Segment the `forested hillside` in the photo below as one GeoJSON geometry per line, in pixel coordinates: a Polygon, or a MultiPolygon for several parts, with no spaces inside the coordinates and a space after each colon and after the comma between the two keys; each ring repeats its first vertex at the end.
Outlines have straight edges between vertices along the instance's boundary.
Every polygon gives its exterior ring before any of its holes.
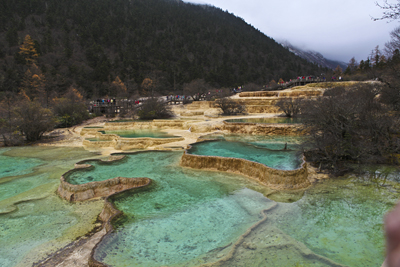
{"type": "Polygon", "coordinates": [[[178,92],[184,84],[196,79],[203,79],[215,87],[233,87],[252,82],[261,85],[282,78],[286,80],[301,75],[310,75],[322,73],[318,67],[295,55],[238,17],[214,7],[189,4],[175,0],[2,0],[0,4],[0,79],[1,91],[18,91],[23,84],[28,68],[41,79],[45,91],[50,95],[61,95],[72,85],[87,97],[98,97],[115,94],[112,87],[121,82],[127,87],[127,94],[138,92],[146,93],[141,86],[146,77],[152,80],[153,90],[161,93],[178,92]],[[32,39],[35,52],[35,67],[29,65],[20,49],[28,34],[32,39]]]}

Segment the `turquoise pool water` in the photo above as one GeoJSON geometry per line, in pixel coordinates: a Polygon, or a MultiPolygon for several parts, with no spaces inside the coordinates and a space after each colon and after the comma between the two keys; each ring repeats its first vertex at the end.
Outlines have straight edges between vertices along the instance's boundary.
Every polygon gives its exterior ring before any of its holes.
{"type": "MultiPolygon", "coordinates": [[[[275,192],[241,176],[219,172],[194,170],[180,167],[179,162],[182,152],[152,152],[127,155],[126,159],[106,165],[95,161],[88,162],[96,166],[93,170],[74,173],[76,183],[84,183],[95,180],[103,180],[119,176],[152,178],[154,182],[152,186],[137,192],[128,192],[115,196],[112,200],[125,214],[112,222],[116,230],[106,237],[95,252],[95,258],[112,266],[199,266],[207,262],[212,266],[336,266],[333,262],[347,266],[358,267],[380,266],[384,259],[383,215],[396,203],[400,195],[399,170],[372,166],[365,173],[322,181],[303,191],[289,191],[275,192]],[[276,208],[266,212],[267,220],[245,236],[241,245],[233,250],[233,244],[253,225],[261,219],[260,212],[276,204],[276,208]],[[224,263],[217,262],[224,258],[224,263]]],[[[29,155],[30,159],[38,160],[29,168],[25,168],[24,174],[0,178],[0,190],[10,196],[0,200],[0,267],[29,266],[89,231],[104,205],[101,201],[76,204],[68,204],[55,195],[60,175],[72,167],[79,160],[96,156],[77,148],[56,148],[31,147],[0,150],[3,157],[22,162],[30,162],[21,155],[29,155]],[[10,205],[22,200],[26,201],[17,205],[18,209],[4,213],[10,205]],[[24,188],[20,183],[25,179],[32,182],[24,188]],[[20,186],[22,191],[15,192],[20,186]]],[[[254,143],[272,142],[259,139],[246,139],[254,143]]],[[[239,137],[226,136],[230,140],[239,140],[239,137]]]]}
{"type": "Polygon", "coordinates": [[[25,175],[11,180],[6,182],[0,182],[0,201],[16,196],[20,194],[28,191],[37,187],[51,182],[47,175],[43,174],[38,174],[36,175],[25,175]]]}
{"type": "Polygon", "coordinates": [[[259,219],[259,214],[261,210],[271,205],[272,201],[265,198],[258,192],[246,188],[257,188],[258,184],[239,176],[215,172],[208,172],[185,169],[178,166],[182,152],[148,152],[132,155],[128,155],[126,159],[110,166],[96,162],[88,162],[96,167],[93,171],[75,172],[67,180],[81,183],[92,181],[94,176],[98,180],[105,180],[111,176],[140,177],[148,177],[154,180],[154,184],[149,189],[137,194],[125,194],[115,198],[115,203],[118,208],[124,211],[124,217],[116,222],[117,231],[108,237],[99,248],[96,253],[96,259],[103,261],[113,266],[153,266],[181,264],[186,264],[201,255],[216,248],[227,245],[232,242],[249,227],[259,219]],[[122,247],[123,253],[119,253],[122,247]]]}
{"type": "Polygon", "coordinates": [[[36,158],[18,157],[9,157],[2,154],[10,150],[6,149],[0,149],[0,163],[0,201],[17,195],[21,193],[29,190],[38,186],[39,185],[48,183],[48,179],[43,175],[34,175],[34,168],[39,166],[45,163],[41,160],[36,158]]]}
{"type": "Polygon", "coordinates": [[[272,150],[265,146],[259,146],[256,142],[252,144],[243,142],[218,140],[220,141],[210,141],[193,144],[191,148],[187,151],[190,154],[208,156],[215,156],[236,158],[240,158],[264,164],[272,168],[284,170],[293,170],[301,167],[302,161],[302,155],[297,150],[272,150]]]}
{"type": "Polygon", "coordinates": [[[82,149],[71,148],[18,147],[10,149],[0,149],[0,161],[0,217],[0,266],[4,267],[21,266],[32,266],[36,262],[68,244],[80,236],[84,235],[93,228],[93,224],[102,208],[102,202],[85,203],[82,205],[70,205],[54,194],[59,184],[60,175],[73,167],[78,158],[96,157],[94,154],[86,152],[82,149]]]}
{"type": "Polygon", "coordinates": [[[273,150],[282,150],[286,145],[288,149],[302,151],[302,146],[305,140],[305,137],[291,136],[276,136],[248,135],[233,134],[223,135],[211,134],[209,135],[203,136],[199,139],[204,140],[221,140],[238,142],[242,142],[254,145],[258,147],[261,147],[273,150]]]}
{"type": "MultiPolygon", "coordinates": [[[[383,216],[399,199],[400,188],[398,183],[386,183],[383,179],[364,174],[359,177],[351,176],[345,179],[332,179],[309,189],[301,200],[290,204],[280,203],[280,208],[275,210],[271,214],[271,224],[302,243],[314,252],[344,265],[357,267],[368,266],[380,266],[384,260],[383,216]],[[381,184],[385,182],[385,188],[381,184]]],[[[394,176],[399,176],[398,170],[394,176]]]]}
{"type": "Polygon", "coordinates": [[[39,159],[34,158],[18,157],[8,157],[3,155],[4,152],[8,151],[8,149],[0,149],[0,163],[1,161],[0,168],[0,179],[4,177],[10,176],[14,176],[26,174],[32,171],[32,168],[39,166],[43,162],[39,159]]]}
{"type": "Polygon", "coordinates": [[[119,130],[117,131],[101,131],[102,133],[107,134],[114,134],[120,136],[124,138],[142,138],[146,137],[151,138],[179,138],[176,136],[170,135],[164,132],[147,130],[119,130]]]}
{"type": "MultiPolygon", "coordinates": [[[[253,224],[259,220],[259,211],[271,205],[272,201],[262,197],[262,195],[248,189],[243,189],[226,194],[210,196],[200,199],[193,198],[189,203],[181,204],[175,200],[167,206],[175,206],[159,211],[151,217],[139,218],[126,218],[126,223],[120,225],[117,231],[107,237],[96,252],[96,258],[113,266],[174,266],[178,265],[189,266],[195,266],[200,263],[199,258],[211,251],[231,244],[253,224]]],[[[132,199],[126,198],[124,201],[116,200],[118,207],[124,210],[133,210],[139,207],[138,203],[127,203],[132,199]]],[[[172,193],[160,192],[165,198],[172,193]]],[[[151,202],[161,209],[163,204],[151,202]]],[[[150,193],[153,197],[157,193],[150,193]]],[[[205,189],[204,186],[198,189],[205,189]]]]}
{"type": "Polygon", "coordinates": [[[374,174],[365,174],[334,179],[319,183],[306,190],[300,199],[292,203],[275,203],[272,199],[297,197],[298,192],[265,192],[262,187],[240,176],[214,172],[199,171],[178,167],[181,152],[147,152],[128,156],[123,162],[115,163],[115,168],[93,162],[95,169],[91,171],[82,171],[82,182],[91,181],[94,176],[103,181],[109,175],[147,177],[152,178],[155,182],[150,188],[136,193],[124,193],[113,198],[115,205],[124,212],[124,216],[114,221],[115,231],[104,239],[95,252],[96,259],[112,266],[198,266],[202,264],[216,262],[232,250],[232,244],[236,242],[243,233],[261,219],[260,211],[277,204],[276,208],[267,212],[267,220],[244,239],[244,243],[231,253],[232,257],[219,266],[336,266],[340,264],[348,266],[378,266],[384,261],[383,215],[396,203],[400,190],[399,184],[395,180],[400,175],[398,171],[390,171],[392,178],[380,175],[381,170],[374,170],[374,174]],[[271,199],[265,197],[270,194],[271,199]]]}
{"type": "Polygon", "coordinates": [[[269,117],[267,118],[250,118],[234,119],[230,119],[226,120],[226,122],[231,123],[252,123],[269,124],[273,124],[278,123],[278,124],[282,123],[286,124],[301,123],[301,118],[278,117],[269,117]]]}
{"type": "Polygon", "coordinates": [[[100,140],[96,138],[86,138],[85,140],[93,142],[111,142],[108,140],[100,140]]]}

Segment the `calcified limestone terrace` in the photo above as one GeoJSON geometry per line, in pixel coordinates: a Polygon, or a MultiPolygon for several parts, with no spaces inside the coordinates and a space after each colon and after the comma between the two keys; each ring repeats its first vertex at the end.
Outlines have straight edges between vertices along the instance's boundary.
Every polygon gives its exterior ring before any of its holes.
{"type": "Polygon", "coordinates": [[[64,175],[62,176],[60,185],[58,189],[58,194],[63,198],[71,202],[83,201],[95,198],[104,197],[108,196],[112,194],[120,192],[125,190],[139,187],[149,185],[152,181],[148,178],[130,178],[118,177],[104,181],[100,182],[92,182],[82,185],[73,185],[65,181],[64,175]]]}
{"type": "Polygon", "coordinates": [[[185,151],[180,162],[181,166],[199,169],[214,170],[223,171],[241,174],[258,181],[262,184],[274,189],[298,189],[305,188],[311,185],[310,181],[308,179],[307,164],[303,161],[301,167],[295,170],[279,170],[271,168],[263,164],[239,158],[229,158],[214,156],[209,156],[193,155],[185,151]]]}
{"type": "MultiPolygon", "coordinates": [[[[117,177],[101,181],[95,181],[82,184],[71,184],[68,180],[69,175],[75,172],[80,172],[83,170],[90,170],[94,168],[91,164],[86,164],[87,160],[86,161],[82,161],[75,164],[75,169],[69,171],[61,176],[60,181],[60,185],[58,188],[57,192],[61,198],[71,202],[83,201],[95,198],[103,197],[107,197],[116,193],[124,191],[129,189],[143,187],[151,184],[151,179],[147,178],[135,178],[117,177]]],[[[126,155],[111,155],[107,161],[99,160],[100,163],[105,164],[110,164],[114,162],[123,160],[126,155]]]]}
{"type": "Polygon", "coordinates": [[[135,121],[119,122],[115,122],[111,121],[104,124],[104,130],[108,130],[129,129],[133,128],[140,129],[158,130],[167,129],[188,129],[193,124],[197,122],[197,120],[182,120],[178,119],[166,120],[157,119],[150,121],[135,121]]]}
{"type": "Polygon", "coordinates": [[[243,159],[254,162],[263,164],[273,169],[290,171],[291,170],[295,170],[300,168],[304,162],[302,154],[299,150],[299,146],[294,144],[288,143],[290,145],[277,143],[275,144],[262,143],[255,141],[252,143],[241,140],[229,140],[232,136],[225,135],[221,139],[217,138],[202,142],[197,142],[191,145],[191,148],[187,150],[189,154],[203,156],[216,156],[226,158],[234,158],[243,159]]]}
{"type": "MultiPolygon", "coordinates": [[[[96,154],[76,149],[82,146],[82,139],[88,135],[94,136],[98,130],[104,130],[105,124],[99,120],[96,128],[80,131],[81,127],[59,130],[67,135],[67,139],[47,146],[71,146],[76,148],[13,148],[5,152],[4,162],[11,162],[0,167],[0,266],[29,266],[54,252],[48,260],[37,265],[53,267],[88,266],[89,255],[102,262],[91,261],[90,266],[102,266],[106,263],[112,266],[244,266],[350,266],[355,267],[378,266],[383,262],[384,240],[381,232],[383,214],[396,203],[400,189],[398,185],[398,174],[393,177],[370,177],[360,174],[339,179],[321,180],[322,175],[312,168],[307,168],[308,174],[320,183],[314,183],[305,190],[273,190],[252,179],[224,172],[199,170],[179,167],[182,152],[138,154],[128,161],[120,160],[108,164],[109,172],[105,169],[93,175],[94,179],[105,172],[104,180],[116,177],[151,177],[155,182],[150,186],[146,186],[115,194],[108,198],[103,211],[104,201],[98,198],[87,201],[76,202],[72,205],[55,194],[62,174],[73,167],[73,163],[86,158],[103,158],[114,152],[122,152],[114,147],[95,147],[88,149],[96,154]],[[17,155],[41,158],[42,162],[31,162],[9,157],[17,155]],[[95,221],[99,213],[105,227],[100,231],[101,224],[95,221]],[[59,156],[53,156],[52,149],[60,150],[59,156]],[[89,238],[83,237],[91,231],[96,233],[89,238]],[[130,172],[119,173],[126,167],[130,172]],[[131,265],[132,256],[137,262],[131,265]]],[[[177,115],[196,117],[197,121],[158,122],[161,128],[145,123],[132,127],[131,122],[111,123],[106,124],[118,129],[147,128],[153,130],[162,129],[173,135],[181,135],[186,140],[151,147],[147,149],[169,149],[173,147],[185,147],[203,135],[215,133],[218,137],[230,132],[222,121],[229,118],[217,117],[218,113],[211,103],[201,102],[190,106],[176,106],[177,115]]],[[[266,98],[261,100],[241,98],[261,110],[265,104],[274,104],[278,97],[266,98]]],[[[270,143],[272,135],[267,135],[268,143],[258,143],[270,149],[281,149],[287,141],[283,139],[276,144],[270,143]]],[[[262,135],[255,135],[251,131],[243,130],[252,134],[245,142],[261,142],[262,135]]],[[[75,167],[84,168],[81,172],[90,174],[93,170],[87,168],[90,163],[83,161],[75,167]]],[[[384,174],[385,170],[370,170],[371,174],[384,174]]],[[[259,134],[268,133],[269,130],[257,130],[259,134]]],[[[285,138],[298,138],[287,133],[285,138]]],[[[273,114],[264,114],[250,117],[269,116],[273,114]]],[[[288,143],[288,148],[297,149],[292,144],[288,143]]],[[[240,135],[231,138],[239,139],[240,135]]]]}
{"type": "Polygon", "coordinates": [[[273,136],[277,135],[298,136],[303,135],[305,131],[299,124],[273,124],[251,123],[245,123],[225,122],[230,117],[222,117],[211,120],[157,120],[150,122],[110,122],[105,124],[103,128],[83,128],[81,134],[86,137],[82,142],[83,146],[88,149],[105,148],[112,148],[116,151],[121,150],[125,151],[136,149],[166,149],[176,147],[182,149],[205,134],[217,132],[258,135],[266,135],[273,136]],[[156,129],[162,129],[171,135],[178,136],[174,138],[124,138],[116,134],[106,134],[97,131],[100,130],[107,132],[120,131],[134,131],[137,129],[151,131],[159,131],[156,129]],[[92,138],[87,138],[87,136],[95,136],[92,138]]]}
{"type": "Polygon", "coordinates": [[[108,134],[97,132],[95,139],[91,140],[92,139],[87,139],[83,141],[83,146],[88,148],[105,147],[112,147],[118,150],[146,149],[145,148],[157,146],[165,144],[185,140],[181,137],[167,138],[153,138],[149,137],[131,138],[124,138],[116,134],[108,134]]]}
{"type": "Polygon", "coordinates": [[[229,123],[245,123],[258,124],[256,123],[265,124],[297,124],[301,123],[301,118],[295,117],[264,117],[266,118],[260,117],[262,118],[251,118],[233,119],[229,119],[224,121],[224,122],[229,123]]]}
{"type": "Polygon", "coordinates": [[[247,134],[262,135],[304,135],[305,131],[302,126],[297,125],[293,124],[275,124],[269,125],[271,124],[251,123],[242,123],[228,122],[224,121],[223,129],[231,133],[247,134]]]}
{"type": "Polygon", "coordinates": [[[273,91],[269,91],[249,92],[243,92],[238,95],[241,97],[307,97],[320,96],[323,94],[323,90],[318,90],[320,91],[310,89],[308,90],[304,90],[297,89],[293,90],[273,91]]]}
{"type": "Polygon", "coordinates": [[[294,97],[303,97],[303,98],[319,96],[323,95],[324,91],[328,88],[339,86],[343,86],[344,87],[349,86],[354,84],[351,82],[342,82],[340,83],[322,83],[310,84],[303,86],[298,86],[287,89],[275,91],[266,91],[244,92],[238,94],[239,98],[256,98],[254,97],[261,98],[259,97],[265,98],[294,97]]]}

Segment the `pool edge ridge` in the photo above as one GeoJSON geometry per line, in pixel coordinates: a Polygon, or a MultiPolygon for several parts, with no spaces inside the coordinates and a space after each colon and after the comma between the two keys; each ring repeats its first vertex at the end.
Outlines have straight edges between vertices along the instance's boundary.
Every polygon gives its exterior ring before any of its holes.
{"type": "Polygon", "coordinates": [[[180,166],[197,169],[222,171],[240,174],[255,180],[268,187],[279,190],[302,189],[309,187],[311,183],[308,178],[308,173],[307,164],[303,158],[303,162],[300,168],[293,170],[280,170],[269,167],[261,163],[250,161],[245,159],[214,156],[203,156],[190,154],[184,151],[180,161],[180,166]]]}

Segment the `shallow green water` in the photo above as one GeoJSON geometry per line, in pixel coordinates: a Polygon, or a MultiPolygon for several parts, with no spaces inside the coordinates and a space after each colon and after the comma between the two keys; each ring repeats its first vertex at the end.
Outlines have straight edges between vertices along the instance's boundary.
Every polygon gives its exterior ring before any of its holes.
{"type": "Polygon", "coordinates": [[[0,201],[16,196],[22,193],[26,192],[39,186],[45,184],[50,183],[53,181],[45,174],[40,174],[36,175],[32,175],[34,176],[26,175],[19,178],[16,178],[8,182],[0,183],[0,201]]]}
{"type": "MultiPolygon", "coordinates": [[[[38,260],[46,256],[57,249],[61,248],[74,240],[74,237],[63,238],[64,235],[70,235],[73,228],[77,226],[82,219],[80,214],[77,214],[77,207],[68,205],[56,196],[49,196],[44,199],[36,200],[32,200],[18,205],[18,211],[8,214],[0,215],[0,266],[4,267],[11,266],[31,266],[33,262],[38,260]],[[31,253],[35,255],[28,255],[31,253]]],[[[93,222],[97,215],[88,213],[87,215],[92,217],[93,222]]],[[[94,209],[93,205],[86,205],[86,209],[94,209]]],[[[100,208],[95,209],[100,213],[100,208]]],[[[86,234],[82,231],[80,235],[86,234]]],[[[87,231],[91,229],[86,227],[87,231]]]]}
{"type": "Polygon", "coordinates": [[[199,139],[206,140],[221,140],[239,142],[243,142],[257,146],[273,150],[282,150],[286,145],[288,150],[301,150],[301,147],[304,142],[305,138],[296,136],[278,136],[248,135],[234,134],[224,135],[220,135],[213,134],[209,135],[203,136],[199,139]]]}
{"type": "MultiPolygon", "coordinates": [[[[155,181],[152,186],[139,192],[128,192],[116,196],[113,200],[118,208],[124,212],[124,216],[113,222],[117,230],[103,240],[94,257],[112,266],[197,266],[203,263],[216,262],[231,251],[232,245],[248,228],[261,219],[260,211],[275,204],[273,200],[300,199],[292,203],[278,203],[276,208],[267,212],[267,220],[250,234],[222,266],[330,266],[320,257],[326,257],[335,262],[349,266],[380,266],[384,259],[384,238],[382,232],[382,217],[397,201],[400,195],[399,174],[398,170],[371,166],[366,174],[328,180],[317,184],[302,193],[289,191],[274,192],[241,176],[219,172],[201,171],[178,167],[182,152],[147,152],[131,155],[121,161],[106,165],[91,160],[96,169],[74,173],[70,178],[77,183],[84,183],[95,180],[104,180],[118,176],[133,177],[149,177],[155,181]]],[[[60,175],[73,167],[74,162],[96,156],[77,148],[32,148],[1,149],[3,159],[12,159],[25,167],[20,175],[0,177],[0,193],[9,194],[0,201],[0,266],[28,266],[88,232],[102,207],[102,202],[89,202],[71,205],[59,199],[54,193],[59,183],[60,175]],[[22,200],[28,201],[17,205],[18,209],[13,212],[1,214],[1,211],[22,200]],[[30,158],[20,157],[28,154],[30,158]],[[33,163],[28,159],[36,159],[33,163]]],[[[248,138],[253,144],[273,144],[272,140],[248,138]]],[[[243,140],[238,137],[226,136],[228,140],[243,140]]],[[[297,146],[297,141],[290,143],[297,146]]]]}
{"type": "MultiPolygon", "coordinates": [[[[94,163],[95,169],[75,176],[85,177],[88,181],[95,177],[103,181],[107,176],[150,177],[156,182],[149,189],[136,193],[127,193],[115,197],[114,204],[126,214],[113,223],[118,230],[106,237],[95,253],[95,258],[112,266],[196,266],[206,262],[212,263],[228,253],[232,244],[252,225],[260,219],[259,211],[272,206],[274,202],[260,194],[263,188],[240,176],[232,175],[216,172],[206,172],[187,169],[178,166],[181,152],[148,152],[130,156],[113,167],[94,163]]],[[[382,217],[396,202],[399,195],[399,185],[394,180],[374,175],[361,175],[342,179],[329,180],[318,184],[307,190],[300,200],[292,203],[278,203],[278,207],[267,213],[268,220],[257,228],[253,237],[246,237],[245,241],[253,244],[257,249],[245,249],[241,246],[236,250],[231,259],[221,266],[297,266],[331,266],[321,257],[325,257],[335,262],[350,266],[378,266],[384,261],[384,240],[382,232],[382,217]],[[299,253],[305,246],[316,254],[299,253]]],[[[271,199],[289,199],[298,192],[285,191],[272,194],[271,199]]],[[[398,172],[391,175],[398,178],[398,172]]]]}
{"type": "MultiPolygon", "coordinates": [[[[152,218],[132,219],[107,238],[99,248],[96,254],[97,258],[113,266],[149,266],[174,265],[195,266],[197,258],[215,249],[226,246],[233,242],[253,224],[259,220],[258,212],[262,209],[271,205],[271,201],[248,189],[243,189],[229,194],[199,199],[193,199],[191,204],[182,205],[175,200],[168,206],[179,204],[168,212],[160,212],[152,218]]],[[[122,202],[116,201],[119,207],[124,206],[129,198],[122,202]]],[[[139,206],[130,204],[131,210],[139,206]]],[[[171,193],[163,191],[161,195],[168,195],[171,193]]]]}
{"type": "Polygon", "coordinates": [[[188,150],[188,153],[196,155],[228,157],[235,158],[240,158],[264,164],[272,168],[284,170],[293,170],[301,167],[302,161],[302,156],[298,151],[282,150],[272,150],[262,146],[258,146],[258,143],[251,144],[243,142],[231,141],[221,141],[204,142],[193,144],[191,149],[188,150]]]}
{"type": "Polygon", "coordinates": [[[34,172],[34,168],[39,166],[45,162],[37,158],[17,157],[11,157],[3,155],[6,152],[11,150],[9,149],[0,149],[0,163],[0,201],[13,197],[19,194],[27,191],[41,185],[48,183],[48,178],[46,175],[36,174],[36,176],[34,172]]]}
{"type": "MultiPolygon", "coordinates": [[[[2,178],[8,176],[13,176],[22,175],[31,172],[33,167],[39,166],[43,162],[39,159],[34,158],[14,157],[8,157],[1,154],[0,155],[0,178],[2,178]]],[[[5,149],[0,149],[0,153],[3,153],[7,151],[9,151],[5,149]]]]}
{"type": "Polygon", "coordinates": [[[299,118],[279,117],[270,117],[266,118],[252,118],[234,119],[230,119],[226,120],[226,122],[233,123],[252,123],[269,124],[273,124],[278,123],[278,124],[282,123],[286,124],[301,123],[301,119],[299,118]]]}
{"type": "MultiPolygon", "coordinates": [[[[389,182],[382,186],[383,179],[371,179],[367,174],[360,177],[351,176],[345,179],[335,179],[326,181],[308,190],[305,195],[300,201],[290,204],[280,203],[280,208],[275,210],[271,216],[272,224],[297,240],[303,243],[314,252],[342,264],[350,266],[380,266],[384,258],[383,215],[394,206],[400,195],[400,189],[399,184],[389,182]]],[[[400,176],[398,171],[395,176],[400,176]]]]}
{"type": "MultiPolygon", "coordinates": [[[[257,187],[258,185],[239,176],[215,172],[205,172],[180,168],[178,164],[182,152],[150,152],[129,156],[124,163],[117,163],[118,168],[113,168],[114,175],[125,176],[129,173],[134,176],[152,178],[155,182],[154,186],[148,191],[130,195],[126,194],[116,199],[115,203],[118,208],[124,211],[125,217],[116,224],[118,230],[107,238],[96,252],[96,258],[113,266],[149,266],[172,265],[187,263],[207,252],[235,241],[239,235],[259,219],[259,212],[263,209],[268,207],[273,203],[261,194],[246,188],[246,185],[250,187],[257,187]]],[[[86,177],[104,177],[108,175],[106,165],[97,165],[94,171],[82,173],[86,177]]],[[[80,176],[76,173],[72,176],[80,176]]]]}
{"type": "Polygon", "coordinates": [[[69,148],[20,147],[9,149],[0,149],[0,167],[0,214],[0,266],[4,267],[19,266],[29,266],[73,241],[77,237],[82,236],[93,228],[92,224],[95,220],[102,207],[101,203],[89,203],[81,205],[72,205],[68,204],[55,195],[61,174],[72,168],[77,159],[95,156],[81,149],[69,148]]]}
{"type": "Polygon", "coordinates": [[[177,136],[170,135],[164,132],[147,130],[119,130],[117,131],[102,131],[103,133],[108,134],[114,134],[120,136],[124,138],[142,138],[146,137],[151,138],[177,138],[177,136]]]}
{"type": "Polygon", "coordinates": [[[86,138],[85,140],[93,142],[111,142],[108,140],[100,140],[96,138],[86,138]]]}

